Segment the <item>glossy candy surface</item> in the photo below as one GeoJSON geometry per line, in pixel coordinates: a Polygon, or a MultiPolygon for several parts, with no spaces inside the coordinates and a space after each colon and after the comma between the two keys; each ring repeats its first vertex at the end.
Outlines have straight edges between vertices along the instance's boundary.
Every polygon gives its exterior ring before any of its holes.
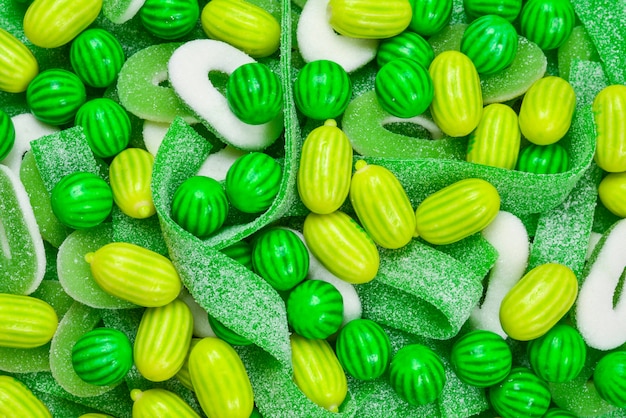
{"type": "Polygon", "coordinates": [[[594,100],[593,105],[594,118],[596,125],[596,152],[594,158],[599,167],[608,172],[626,172],[626,86],[622,85],[611,85],[600,91],[594,100]]]}
{"type": "Polygon", "coordinates": [[[504,417],[542,417],[550,406],[551,396],[550,392],[546,383],[526,368],[522,367],[517,367],[512,369],[509,375],[500,383],[490,388],[488,392],[490,402],[497,413],[504,417]]]}
{"type": "Polygon", "coordinates": [[[198,2],[195,0],[146,0],[139,12],[139,16],[143,25],[149,32],[158,37],[163,39],[170,40],[181,38],[192,30],[197,24],[200,13],[198,2]]]}
{"type": "Polygon", "coordinates": [[[130,140],[131,134],[131,124],[130,119],[125,109],[113,100],[106,98],[97,98],[87,102],[80,107],[75,118],[75,125],[82,127],[86,136],[90,147],[96,157],[105,158],[114,156],[126,148],[130,140]]]}
{"type": "Polygon", "coordinates": [[[44,301],[31,296],[17,295],[5,293],[0,293],[0,310],[2,313],[0,324],[0,347],[21,348],[32,348],[41,346],[49,342],[55,334],[58,324],[58,318],[56,313],[51,305],[44,301]]]}
{"type": "Polygon", "coordinates": [[[548,382],[565,382],[570,381],[576,378],[582,370],[585,364],[587,349],[584,341],[581,335],[576,329],[569,325],[565,324],[558,324],[553,327],[545,334],[537,339],[530,341],[527,349],[529,358],[532,368],[538,376],[548,382]]]}
{"type": "Polygon", "coordinates": [[[502,381],[511,371],[512,363],[512,355],[511,350],[505,340],[494,332],[483,330],[473,330],[457,340],[452,347],[450,361],[455,374],[465,383],[478,387],[489,387],[502,381]]]}
{"type": "Polygon", "coordinates": [[[511,22],[512,22],[516,19],[520,12],[522,7],[522,0],[464,0],[463,3],[465,12],[471,20],[475,19],[481,16],[488,15],[497,15],[502,17],[511,22]]]}
{"type": "Polygon", "coordinates": [[[382,327],[375,322],[368,319],[356,319],[351,321],[343,327],[337,337],[335,350],[339,361],[346,372],[357,379],[366,380],[375,379],[379,377],[387,370],[391,357],[391,345],[389,337],[382,327]]]}
{"type": "Polygon", "coordinates": [[[119,330],[111,328],[97,328],[84,334],[72,348],[72,364],[75,371],[81,379],[88,383],[100,386],[115,385],[123,380],[133,364],[132,346],[127,336],[119,330]]]}
{"type": "Polygon", "coordinates": [[[0,91],[12,93],[20,93],[26,90],[30,82],[39,73],[39,66],[37,61],[33,54],[23,43],[10,33],[0,27],[0,91]]]}
{"type": "Polygon", "coordinates": [[[521,34],[539,46],[542,50],[549,50],[557,48],[563,44],[572,32],[575,22],[575,15],[573,6],[569,0],[530,0],[524,6],[521,12],[520,17],[521,34]]]}
{"type": "Polygon", "coordinates": [[[593,378],[594,384],[600,396],[609,403],[620,408],[626,407],[626,351],[615,351],[603,356],[597,364],[594,370],[593,378]]]}
{"type": "Polygon", "coordinates": [[[255,125],[266,123],[275,118],[282,110],[283,103],[282,99],[283,95],[280,79],[270,68],[261,63],[249,63],[241,66],[231,73],[227,83],[227,95],[228,105],[235,115],[244,122],[255,125]]]}
{"type": "Polygon", "coordinates": [[[0,162],[8,155],[12,148],[15,142],[15,129],[12,121],[8,114],[0,109],[0,162]]]}
{"type": "Polygon", "coordinates": [[[517,170],[539,174],[554,174],[564,172],[568,170],[570,165],[568,153],[564,147],[558,143],[543,146],[542,145],[530,144],[521,151],[517,163],[517,170]]]}
{"type": "Polygon", "coordinates": [[[208,236],[219,229],[223,224],[226,219],[228,212],[228,200],[221,184],[212,178],[204,176],[192,176],[184,181],[176,190],[172,199],[172,219],[184,229],[199,238],[203,238],[208,236]]]}
{"type": "Polygon", "coordinates": [[[318,280],[305,280],[294,288],[290,293],[286,303],[288,323],[298,335],[311,339],[325,339],[338,331],[343,319],[343,299],[341,294],[332,284],[318,280]]]}
{"type": "Polygon", "coordinates": [[[238,158],[235,162],[229,169],[226,175],[225,186],[225,190],[230,203],[239,210],[246,213],[259,213],[268,209],[272,204],[278,192],[281,179],[281,168],[277,161],[266,154],[259,152],[253,152],[238,158]]]}
{"type": "Polygon", "coordinates": [[[517,162],[521,138],[521,134],[519,128],[517,115],[513,109],[505,104],[495,103],[486,106],[483,110],[482,117],[475,131],[471,134],[468,142],[467,161],[469,162],[508,169],[514,169],[517,162]]]}
{"type": "Polygon", "coordinates": [[[52,415],[44,403],[36,397],[30,389],[19,380],[13,377],[5,375],[0,375],[0,415],[8,417],[12,416],[21,417],[52,418],[52,415]]]}
{"type": "Polygon", "coordinates": [[[134,389],[130,391],[130,396],[134,402],[133,404],[132,413],[133,418],[151,418],[159,416],[165,417],[188,418],[199,418],[200,416],[177,394],[168,390],[160,388],[153,388],[146,390],[134,389]]]}
{"type": "Polygon", "coordinates": [[[412,17],[409,27],[411,30],[423,36],[430,36],[442,30],[449,22],[452,14],[453,4],[453,0],[411,0],[412,17]]]}
{"type": "Polygon", "coordinates": [[[383,3],[376,0],[330,0],[328,6],[330,14],[329,22],[335,31],[341,34],[352,38],[379,39],[387,38],[397,35],[406,29],[411,21],[411,5],[409,0],[388,0],[383,3]]]}
{"type": "Polygon", "coordinates": [[[329,60],[316,60],[306,64],[298,74],[294,86],[294,97],[297,108],[306,116],[315,119],[323,120],[336,118],[344,112],[352,96],[352,85],[347,73],[339,64],[329,60]]]}
{"type": "Polygon", "coordinates": [[[626,172],[620,173],[610,173],[603,178],[598,187],[598,194],[602,204],[614,214],[622,218],[626,218],[626,172]]]}
{"type": "Polygon", "coordinates": [[[73,120],[76,113],[86,100],[86,90],[84,85],[80,79],[75,74],[65,70],[59,69],[50,69],[40,73],[31,81],[26,91],[26,96],[27,102],[32,112],[36,118],[45,123],[53,125],[63,125],[73,120]]]}
{"type": "Polygon", "coordinates": [[[396,354],[390,364],[390,381],[391,385],[399,396],[411,405],[425,405],[434,401],[439,397],[445,383],[445,371],[443,363],[438,354],[426,346],[418,344],[413,344],[402,347],[396,354]]]}
{"type": "Polygon", "coordinates": [[[461,40],[461,45],[460,50],[470,58],[474,64],[479,74],[484,75],[494,74],[510,66],[516,56],[518,44],[518,36],[515,28],[508,20],[496,15],[487,15],[478,18],[469,25],[465,31],[461,40]]]}
{"type": "Polygon", "coordinates": [[[423,37],[416,33],[411,31],[405,31],[395,36],[382,40],[377,51],[376,57],[376,61],[379,67],[383,67],[387,63],[395,59],[402,58],[407,58],[417,62],[427,69],[434,58],[434,52],[432,46],[423,37]]]}
{"type": "Polygon", "coordinates": [[[150,184],[151,183],[154,158],[149,152],[138,148],[128,148],[116,155],[109,167],[109,175],[114,201],[125,214],[133,218],[140,219],[148,218],[156,213],[152,196],[150,184]]]}
{"type": "Polygon", "coordinates": [[[400,58],[391,61],[384,65],[377,73],[375,83],[375,89],[378,100],[382,108],[393,115],[402,118],[410,118],[422,114],[430,105],[433,99],[433,82],[426,68],[417,62],[406,58],[400,58]]]}
{"type": "Polygon", "coordinates": [[[109,32],[103,29],[97,28],[92,28],[84,31],[73,40],[70,50],[70,60],[73,70],[85,84],[93,87],[100,88],[108,87],[115,81],[125,61],[125,54],[118,39],[109,32]]]}

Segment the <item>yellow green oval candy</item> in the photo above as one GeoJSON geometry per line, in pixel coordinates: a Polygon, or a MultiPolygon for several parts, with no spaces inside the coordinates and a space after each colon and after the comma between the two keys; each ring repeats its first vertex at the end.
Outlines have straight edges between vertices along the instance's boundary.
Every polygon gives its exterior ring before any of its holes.
{"type": "Polygon", "coordinates": [[[31,296],[17,295],[5,293],[0,293],[0,311],[2,314],[0,324],[0,347],[25,348],[32,348],[41,346],[49,342],[55,334],[58,324],[58,318],[54,309],[47,303],[41,300],[31,296]]]}
{"type": "Polygon", "coordinates": [[[626,171],[626,135],[624,135],[626,128],[626,86],[615,84],[605,88],[597,94],[593,102],[592,108],[594,113],[594,120],[596,124],[596,151],[594,158],[599,167],[608,172],[622,172],[626,171]]]}
{"type": "Polygon", "coordinates": [[[52,418],[52,415],[44,403],[34,395],[32,391],[24,384],[16,378],[6,375],[0,375],[0,416],[12,417],[52,418]]]}
{"type": "Polygon", "coordinates": [[[0,27],[0,91],[4,91],[10,93],[20,93],[25,91],[31,81],[39,72],[39,66],[36,59],[30,50],[19,40],[13,35],[4,29],[0,27]]]}
{"type": "Polygon", "coordinates": [[[624,218],[626,217],[626,172],[620,173],[609,173],[603,178],[598,187],[598,194],[601,202],[608,210],[617,216],[624,218]]]}
{"type": "Polygon", "coordinates": [[[49,69],[38,74],[30,83],[26,91],[26,100],[31,111],[36,118],[45,123],[53,125],[63,125],[73,120],[76,113],[86,100],[86,90],[84,85],[80,79],[74,73],[61,69],[49,69]]]}
{"type": "Polygon", "coordinates": [[[336,32],[347,37],[366,39],[383,39],[398,35],[406,29],[411,21],[412,14],[410,1],[406,0],[390,0],[383,2],[375,0],[330,0],[328,4],[329,18],[329,23],[336,32]]]}
{"type": "Polygon", "coordinates": [[[204,238],[216,231],[222,226],[228,214],[228,200],[225,192],[221,184],[212,178],[204,176],[192,176],[184,181],[175,191],[172,200],[172,219],[184,229],[194,235],[200,238],[204,238]]]}
{"type": "Polygon", "coordinates": [[[129,393],[133,401],[132,416],[136,418],[173,417],[174,418],[200,418],[200,416],[177,394],[168,390],[160,388],[153,388],[146,390],[134,389],[129,393]]]}
{"type": "Polygon", "coordinates": [[[84,31],[73,40],[70,50],[70,62],[74,71],[85,84],[93,87],[100,88],[108,87],[116,80],[125,60],[125,54],[119,41],[116,37],[106,30],[99,28],[92,28],[84,31]]]}
{"type": "Polygon", "coordinates": [[[471,134],[468,142],[467,161],[474,163],[509,169],[515,168],[518,156],[521,139],[517,115],[512,108],[503,104],[496,103],[485,106],[481,119],[475,131],[471,134]]]}
{"type": "Polygon", "coordinates": [[[153,202],[151,189],[152,171],[154,161],[154,157],[148,152],[142,149],[136,148],[128,148],[116,155],[109,168],[109,174],[112,192],[114,201],[125,214],[133,218],[142,219],[150,217],[156,213],[156,209],[153,202]]]}
{"type": "Polygon", "coordinates": [[[74,345],[72,349],[72,364],[75,372],[85,382],[100,386],[115,385],[123,380],[133,364],[132,346],[127,336],[119,330],[111,328],[97,328],[84,334],[74,345]]]}

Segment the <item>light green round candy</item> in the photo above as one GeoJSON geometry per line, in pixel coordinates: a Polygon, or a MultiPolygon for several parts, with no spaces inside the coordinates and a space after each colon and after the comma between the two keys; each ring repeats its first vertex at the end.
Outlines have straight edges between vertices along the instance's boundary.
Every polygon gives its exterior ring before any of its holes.
{"type": "Polygon", "coordinates": [[[35,77],[28,86],[26,93],[27,102],[34,116],[41,121],[53,125],[63,125],[73,120],[76,113],[86,100],[86,90],[84,85],[80,79],[75,74],[65,70],[59,69],[51,69],[42,72],[35,77]]]}
{"type": "Polygon", "coordinates": [[[97,98],[87,102],[81,106],[76,115],[75,120],[75,125],[82,127],[86,136],[89,146],[96,157],[103,158],[113,157],[126,148],[129,143],[131,135],[131,121],[125,109],[117,103],[110,99],[106,98],[97,98]]]}
{"type": "Polygon", "coordinates": [[[387,62],[400,58],[407,58],[416,61],[427,69],[434,58],[434,52],[432,46],[423,37],[416,33],[411,31],[405,31],[400,34],[393,37],[382,40],[377,51],[376,60],[379,67],[383,67],[387,62]]]}
{"type": "Polygon", "coordinates": [[[104,88],[110,86],[116,79],[125,61],[125,56],[122,46],[116,37],[106,30],[99,28],[92,28],[84,31],[73,41],[70,50],[70,62],[74,71],[84,83],[90,86],[98,88],[104,88]]]}
{"type": "Polygon", "coordinates": [[[432,103],[434,91],[433,82],[427,69],[417,62],[406,58],[400,58],[389,62],[382,67],[376,75],[375,84],[375,91],[381,107],[392,115],[402,118],[410,118],[422,114],[432,103]]]}
{"type": "Polygon", "coordinates": [[[329,60],[318,60],[307,63],[298,74],[294,87],[294,97],[297,108],[307,117],[318,120],[336,119],[344,112],[352,96],[352,85],[348,75],[341,65],[329,60]]]}
{"type": "Polygon", "coordinates": [[[338,331],[343,321],[343,299],[341,294],[332,284],[318,280],[305,280],[294,288],[290,293],[287,300],[287,321],[297,334],[310,339],[326,339],[338,331]]]}
{"type": "Polygon", "coordinates": [[[15,131],[14,126],[11,119],[7,113],[1,110],[0,111],[0,161],[2,161],[10,152],[13,147],[15,140],[15,131]]]}
{"type": "Polygon", "coordinates": [[[368,319],[355,319],[346,324],[340,331],[336,343],[336,351],[338,359],[344,369],[352,376],[358,379],[365,380],[375,379],[381,376],[387,369],[391,356],[391,345],[389,337],[382,327],[375,322],[368,319]]]}
{"type": "Polygon", "coordinates": [[[108,328],[97,328],[83,335],[72,348],[72,365],[78,376],[85,382],[99,386],[114,385],[123,380],[133,364],[132,346],[126,335],[116,329],[108,328]]]}
{"type": "Polygon", "coordinates": [[[594,371],[593,380],[595,386],[600,396],[609,403],[620,408],[626,407],[626,351],[615,351],[603,356],[597,364],[594,371]]]}
{"type": "Polygon", "coordinates": [[[461,41],[460,51],[470,58],[474,64],[479,74],[484,75],[494,74],[510,66],[516,56],[518,44],[518,36],[515,28],[508,20],[496,15],[486,15],[477,19],[470,24],[465,31],[461,41]]]}
{"type": "Polygon", "coordinates": [[[413,13],[411,23],[410,21],[409,29],[423,36],[430,36],[438,32],[448,25],[452,14],[453,4],[453,0],[410,0],[413,13]]]}
{"type": "Polygon", "coordinates": [[[140,19],[144,27],[152,34],[160,38],[168,40],[172,40],[180,38],[187,34],[195,27],[199,20],[200,11],[197,0],[146,0],[139,12],[140,19]]]}
{"type": "Polygon", "coordinates": [[[268,122],[275,118],[282,110],[283,103],[282,98],[282,89],[280,78],[268,67],[264,64],[255,62],[242,65],[232,72],[227,83],[227,99],[229,107],[238,118],[246,123],[256,125],[268,122]]]}
{"type": "Polygon", "coordinates": [[[281,167],[275,159],[261,152],[253,152],[239,157],[228,170],[225,181],[225,189],[228,199],[233,206],[239,210],[246,213],[259,213],[265,211],[270,207],[278,193],[280,187],[281,175],[281,167]]]}
{"type": "Polygon", "coordinates": [[[391,385],[399,396],[411,405],[425,405],[435,401],[440,395],[446,380],[444,366],[442,361],[438,354],[431,349],[423,345],[417,344],[412,344],[404,347],[399,350],[394,357],[390,365],[390,381],[391,385]]]}
{"type": "Polygon", "coordinates": [[[524,6],[521,12],[520,19],[521,34],[538,45],[541,49],[545,51],[557,48],[565,42],[573,30],[576,18],[573,6],[569,0],[529,0],[524,6]]]}
{"type": "Polygon", "coordinates": [[[586,345],[581,335],[576,329],[569,325],[565,324],[557,324],[545,334],[537,339],[530,341],[528,348],[528,354],[531,366],[537,375],[548,382],[565,382],[570,381],[577,377],[582,370],[585,364],[587,350],[586,345]]]}
{"type": "Polygon", "coordinates": [[[523,367],[517,367],[512,369],[508,376],[500,383],[489,388],[489,399],[495,411],[503,417],[542,417],[549,407],[551,400],[551,395],[549,390],[547,384],[528,369],[523,367]]]}

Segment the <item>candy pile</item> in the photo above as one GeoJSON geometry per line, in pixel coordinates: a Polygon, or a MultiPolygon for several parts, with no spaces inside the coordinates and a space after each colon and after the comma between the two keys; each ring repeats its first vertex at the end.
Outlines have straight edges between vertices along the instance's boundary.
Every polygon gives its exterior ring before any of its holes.
{"type": "Polygon", "coordinates": [[[112,417],[471,417],[626,417],[626,317],[622,298],[626,261],[626,49],[626,10],[621,0],[453,0],[209,0],[0,0],[0,379],[0,416],[112,417]]]}

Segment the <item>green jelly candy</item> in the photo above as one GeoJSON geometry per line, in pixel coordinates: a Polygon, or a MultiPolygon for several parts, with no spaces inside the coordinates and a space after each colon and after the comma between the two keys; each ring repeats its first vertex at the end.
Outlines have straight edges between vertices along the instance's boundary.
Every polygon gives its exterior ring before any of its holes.
{"type": "Polygon", "coordinates": [[[460,380],[470,385],[483,388],[497,384],[507,377],[512,367],[512,353],[506,341],[499,335],[493,332],[485,330],[474,330],[464,335],[455,342],[452,348],[450,361],[453,370],[460,380]]]}
{"type": "Polygon", "coordinates": [[[253,269],[252,260],[252,245],[246,241],[242,240],[220,250],[224,254],[250,269],[251,270],[253,269]]]}
{"type": "Polygon", "coordinates": [[[438,32],[448,25],[452,15],[453,5],[453,0],[410,0],[413,13],[409,29],[423,36],[430,36],[438,32]]]}
{"type": "Polygon", "coordinates": [[[173,196],[172,203],[172,219],[184,229],[196,236],[200,238],[206,237],[216,231],[223,225],[228,213],[228,200],[221,184],[212,178],[204,176],[192,176],[184,181],[176,190],[173,196]]]}
{"type": "Polygon", "coordinates": [[[432,103],[434,91],[433,82],[427,69],[420,64],[410,59],[402,58],[388,62],[378,72],[375,79],[375,90],[379,103],[384,110],[395,116],[402,118],[410,118],[422,114],[432,103]]]}
{"type": "Polygon", "coordinates": [[[307,117],[319,120],[336,119],[344,112],[352,96],[352,85],[348,75],[341,65],[329,60],[318,60],[307,63],[298,74],[294,87],[294,97],[297,108],[307,117]]]}
{"type": "Polygon", "coordinates": [[[570,80],[570,74],[572,66],[576,60],[599,62],[600,58],[593,41],[584,26],[580,25],[573,28],[572,32],[566,41],[558,48],[557,57],[559,76],[568,81],[570,80]]]}
{"type": "Polygon", "coordinates": [[[489,389],[489,399],[495,411],[503,417],[542,417],[549,407],[551,400],[551,395],[546,383],[534,374],[529,369],[522,367],[517,367],[512,369],[510,373],[503,381],[489,389]]]}
{"type": "Polygon", "coordinates": [[[9,153],[12,149],[15,142],[15,129],[11,119],[7,113],[1,110],[0,111],[0,161],[2,161],[9,153]]]}
{"type": "Polygon", "coordinates": [[[103,29],[96,28],[86,30],[76,37],[71,46],[70,51],[70,62],[73,70],[84,83],[89,86],[99,88],[104,88],[110,86],[116,79],[125,61],[125,55],[121,44],[117,38],[109,32],[103,29]]]}
{"type": "Polygon", "coordinates": [[[465,31],[461,41],[460,50],[470,58],[474,64],[479,74],[487,75],[496,73],[510,66],[516,56],[518,44],[518,36],[515,28],[508,20],[496,15],[486,15],[477,19],[470,24],[465,31]]]}
{"type": "Polygon", "coordinates": [[[160,38],[168,40],[172,40],[180,38],[187,34],[195,27],[198,22],[200,13],[198,2],[195,0],[146,0],[139,12],[140,20],[147,31],[160,38]]]}
{"type": "Polygon", "coordinates": [[[309,254],[307,248],[296,234],[289,230],[281,228],[272,228],[262,232],[253,243],[252,258],[253,270],[277,290],[289,290],[306,278],[309,267],[309,254]]]}
{"type": "Polygon", "coordinates": [[[224,325],[219,321],[212,316],[208,314],[208,321],[211,328],[217,337],[225,341],[231,345],[245,346],[253,344],[250,340],[236,333],[229,328],[224,325]]]}
{"type": "Polygon", "coordinates": [[[96,157],[103,158],[113,157],[126,148],[130,140],[131,134],[131,121],[126,111],[122,106],[110,99],[106,98],[97,98],[87,102],[81,106],[76,115],[75,120],[75,125],[83,128],[88,143],[92,151],[96,157]]]}
{"type": "Polygon", "coordinates": [[[78,229],[85,229],[93,227],[103,222],[110,214],[113,204],[112,192],[110,186],[101,178],[93,173],[85,172],[75,172],[64,177],[55,185],[51,193],[51,205],[54,214],[62,223],[71,228],[78,229]]]}
{"type": "Polygon", "coordinates": [[[567,40],[573,29],[575,22],[575,12],[570,0],[530,0],[524,6],[521,12],[520,20],[521,34],[536,44],[544,51],[551,50],[559,47],[567,40]]]}
{"type": "Polygon", "coordinates": [[[601,398],[611,404],[620,408],[626,407],[626,351],[617,351],[604,355],[596,365],[593,375],[593,382],[601,398]]]}
{"type": "Polygon", "coordinates": [[[85,382],[99,386],[113,385],[122,381],[134,363],[131,343],[125,334],[113,328],[97,328],[81,336],[72,348],[72,365],[77,375],[85,382]]]}
{"type": "Polygon", "coordinates": [[[569,159],[568,154],[564,147],[557,143],[544,146],[532,144],[523,149],[520,153],[517,165],[517,170],[538,174],[554,174],[564,172],[569,169],[569,159]]]}
{"type": "Polygon", "coordinates": [[[522,7],[522,0],[464,0],[463,3],[466,14],[470,20],[472,20],[485,15],[497,15],[505,19],[510,22],[512,22],[516,19],[520,12],[522,7]]]}
{"type": "Polygon", "coordinates": [[[582,370],[585,364],[587,350],[586,345],[580,333],[574,327],[564,324],[557,324],[545,334],[537,339],[530,341],[528,348],[528,353],[531,366],[535,373],[541,378],[549,382],[557,382],[557,383],[570,381],[577,377],[582,370]]]}
{"type": "Polygon", "coordinates": [[[253,152],[239,157],[228,170],[225,180],[225,190],[230,203],[239,210],[246,213],[259,213],[268,209],[272,204],[279,191],[281,178],[281,168],[277,161],[266,154],[259,152],[253,152]]]}
{"type": "Polygon", "coordinates": [[[341,294],[332,284],[318,280],[306,280],[295,287],[290,293],[286,303],[288,323],[298,335],[311,339],[325,339],[337,332],[343,321],[343,298],[341,294]]]}
{"type": "Polygon", "coordinates": [[[41,121],[53,125],[63,125],[73,120],[76,113],[86,100],[86,90],[84,85],[80,79],[75,74],[65,70],[59,69],[51,69],[42,72],[35,77],[28,86],[26,93],[27,102],[34,116],[41,121]]]}
{"type": "Polygon", "coordinates": [[[439,397],[443,389],[445,382],[445,371],[443,363],[439,355],[429,348],[423,345],[417,344],[413,344],[402,347],[395,355],[390,365],[390,381],[391,385],[399,396],[411,405],[425,405],[434,401],[439,397]]]}
{"type": "Polygon", "coordinates": [[[226,87],[228,104],[233,113],[243,122],[254,125],[264,124],[274,119],[282,110],[283,105],[281,79],[267,65],[257,62],[242,65],[230,74],[226,87]]]}
{"type": "Polygon", "coordinates": [[[391,356],[391,345],[389,337],[382,327],[372,320],[366,319],[354,319],[344,326],[341,330],[337,338],[336,345],[336,354],[344,370],[356,379],[365,380],[375,379],[381,376],[387,369],[391,356]]]}
{"type": "Polygon", "coordinates": [[[400,34],[393,37],[382,40],[377,51],[376,60],[379,67],[383,67],[387,62],[400,58],[407,58],[415,61],[422,65],[424,68],[428,68],[434,57],[434,52],[432,46],[421,36],[415,32],[405,31],[400,34]]]}

